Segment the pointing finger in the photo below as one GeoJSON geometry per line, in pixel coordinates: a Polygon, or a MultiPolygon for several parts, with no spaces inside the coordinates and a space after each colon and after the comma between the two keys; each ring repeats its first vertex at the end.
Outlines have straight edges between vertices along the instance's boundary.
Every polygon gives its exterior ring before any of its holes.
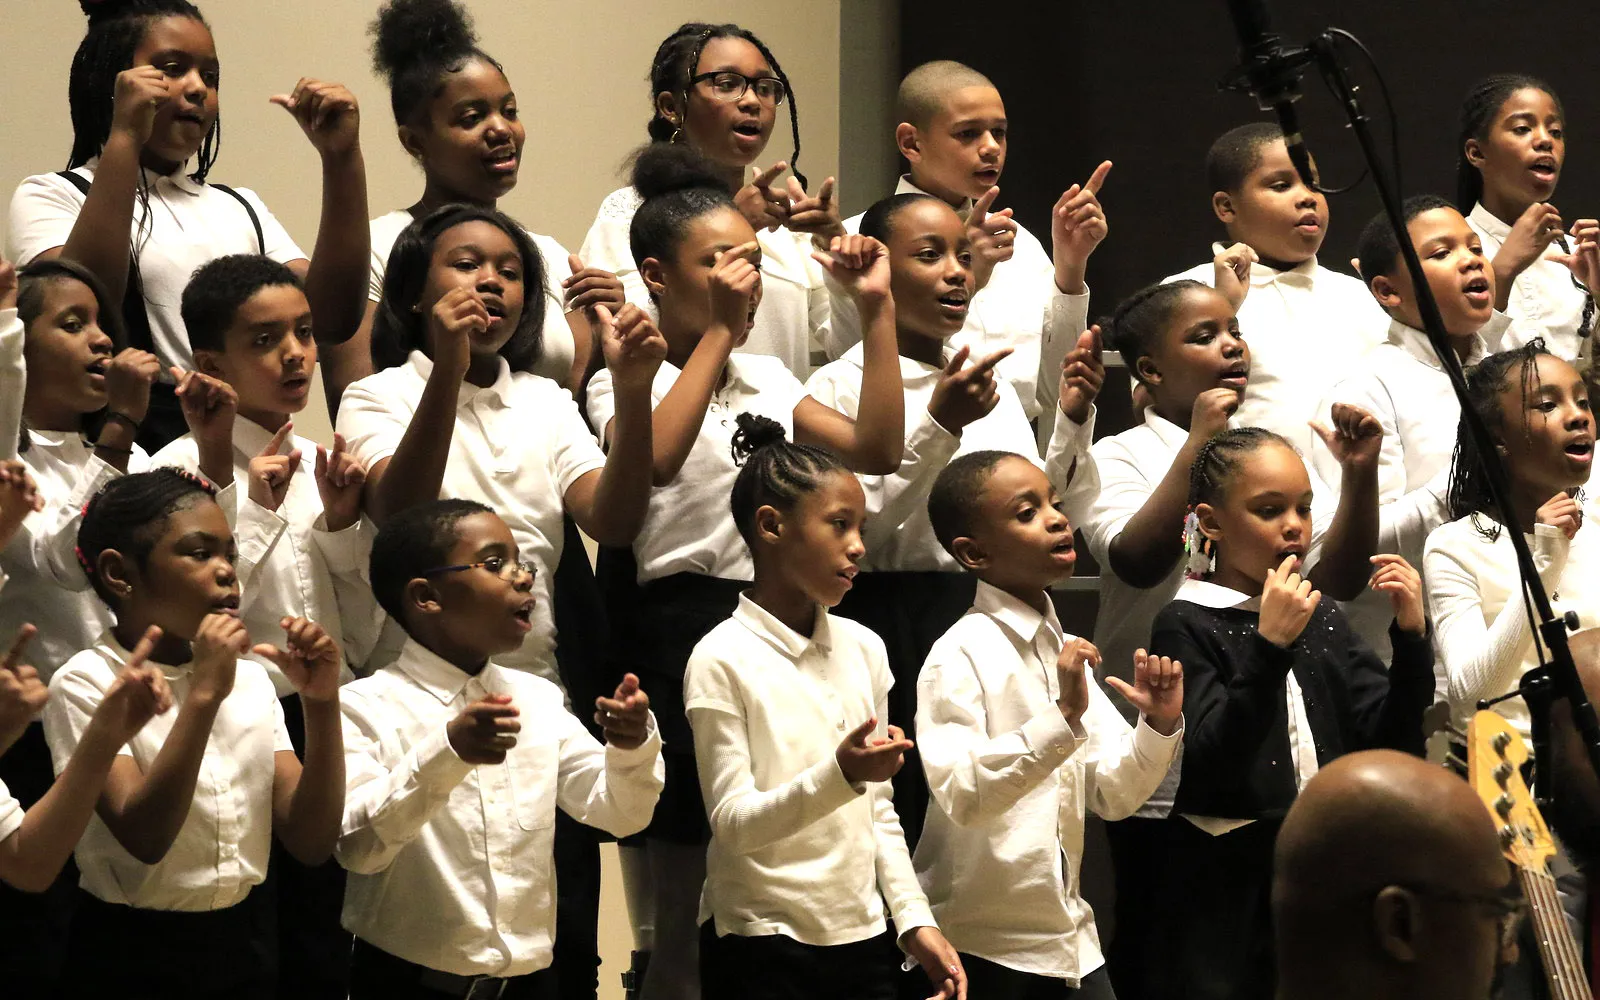
{"type": "Polygon", "coordinates": [[[989,372],[1001,361],[1013,353],[1013,348],[1007,347],[990,354],[977,363],[970,372],[976,374],[989,372]]]}
{"type": "Polygon", "coordinates": [[[945,366],[943,374],[947,377],[954,376],[959,373],[970,354],[970,349],[966,346],[961,346],[952,356],[945,366]]]}
{"type": "Polygon", "coordinates": [[[292,421],[286,421],[278,430],[263,450],[259,453],[258,457],[276,456],[292,429],[293,425],[292,421]]]}
{"type": "Polygon", "coordinates": [[[1084,186],[1084,189],[1093,194],[1098,194],[1113,165],[1111,161],[1106,160],[1099,165],[1084,186]]]}
{"type": "Polygon", "coordinates": [[[19,630],[10,648],[0,663],[0,669],[14,672],[21,663],[24,649],[38,630],[31,624],[25,624],[19,630]]]}
{"type": "Polygon", "coordinates": [[[772,182],[789,167],[786,161],[780,161],[758,173],[751,183],[758,188],[768,188],[772,182]]]}
{"type": "Polygon", "coordinates": [[[999,186],[993,186],[983,193],[973,206],[969,215],[968,223],[978,223],[985,220],[999,193],[999,186]]]}

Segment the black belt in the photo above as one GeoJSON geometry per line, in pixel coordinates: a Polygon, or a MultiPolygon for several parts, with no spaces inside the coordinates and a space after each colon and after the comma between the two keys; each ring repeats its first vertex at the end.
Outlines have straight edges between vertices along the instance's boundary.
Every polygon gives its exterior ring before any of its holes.
{"type": "Polygon", "coordinates": [[[369,961],[388,966],[424,989],[461,1000],[499,1000],[512,982],[522,977],[500,977],[484,975],[473,976],[454,974],[436,970],[401,958],[357,937],[356,946],[364,950],[369,961]]]}

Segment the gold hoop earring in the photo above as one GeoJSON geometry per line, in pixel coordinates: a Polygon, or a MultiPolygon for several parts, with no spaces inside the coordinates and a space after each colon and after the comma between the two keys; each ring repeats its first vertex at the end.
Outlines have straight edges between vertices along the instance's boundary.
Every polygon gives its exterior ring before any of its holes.
{"type": "Polygon", "coordinates": [[[678,143],[682,141],[683,131],[682,126],[677,126],[669,139],[669,143],[678,143]]]}

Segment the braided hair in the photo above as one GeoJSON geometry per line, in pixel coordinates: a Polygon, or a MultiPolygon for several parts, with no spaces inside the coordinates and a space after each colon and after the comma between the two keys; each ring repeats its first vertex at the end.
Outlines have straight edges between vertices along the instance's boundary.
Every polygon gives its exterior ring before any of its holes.
{"type": "Polygon", "coordinates": [[[407,124],[438,94],[445,76],[459,72],[471,59],[480,59],[505,74],[502,65],[478,46],[478,40],[469,14],[458,0],[386,0],[368,29],[371,36],[374,68],[389,84],[392,112],[397,125],[407,124]]]}
{"type": "Polygon", "coordinates": [[[888,196],[876,202],[863,214],[858,230],[860,234],[887,244],[893,231],[894,221],[901,212],[913,205],[926,201],[943,203],[941,200],[927,194],[915,192],[907,192],[888,196]]]}
{"type": "Polygon", "coordinates": [[[1461,104],[1456,149],[1458,159],[1457,174],[1456,205],[1464,215],[1471,212],[1483,193],[1482,172],[1467,159],[1464,145],[1468,139],[1485,140],[1495,116],[1510,96],[1521,89],[1537,89],[1549,95],[1560,112],[1562,103],[1553,88],[1541,79],[1525,74],[1495,74],[1480,80],[1468,93],[1461,104]]]}
{"type": "Polygon", "coordinates": [[[1207,562],[1215,556],[1215,544],[1199,532],[1196,511],[1200,504],[1220,505],[1245,456],[1270,443],[1276,443],[1293,451],[1293,446],[1279,434],[1260,427],[1242,427],[1223,430],[1204,443],[1191,466],[1188,498],[1189,514],[1185,524],[1186,546],[1191,555],[1191,572],[1200,576],[1194,564],[1195,557],[1200,556],[1207,562]]]}
{"type": "Polygon", "coordinates": [[[114,611],[118,606],[116,597],[105,584],[98,567],[101,554],[113,549],[142,569],[166,527],[168,517],[216,495],[214,486],[197,476],[181,469],[165,467],[113,479],[84,506],[79,528],[76,555],[97,595],[114,611]]]}
{"type": "MultiPolygon", "coordinates": [[[[1538,385],[1537,360],[1549,353],[1542,338],[1536,338],[1522,346],[1488,356],[1465,373],[1468,403],[1492,431],[1504,428],[1506,415],[1500,395],[1511,386],[1513,376],[1519,381],[1524,400],[1538,385]]],[[[1498,539],[1502,527],[1493,516],[1495,509],[1482,454],[1463,414],[1459,422],[1446,495],[1447,518],[1452,521],[1472,515],[1474,530],[1491,541],[1498,539]],[[1479,519],[1480,513],[1492,516],[1479,519]]]]}
{"type": "MultiPolygon", "coordinates": [[[[62,257],[52,258],[36,258],[18,272],[17,315],[25,330],[44,314],[49,287],[62,282],[76,281],[88,288],[95,298],[97,306],[97,325],[112,340],[112,357],[128,346],[128,340],[122,322],[120,304],[114,301],[99,278],[81,264],[62,257]]],[[[85,438],[94,438],[104,421],[105,409],[83,414],[79,430],[85,438]]],[[[31,445],[25,419],[20,429],[18,448],[19,454],[27,451],[31,445]]]]}
{"type": "Polygon", "coordinates": [[[1205,283],[1191,279],[1180,280],[1148,286],[1133,293],[1118,305],[1111,318],[1100,323],[1107,344],[1118,351],[1127,369],[1136,380],[1143,382],[1137,363],[1138,359],[1152,354],[1183,295],[1193,289],[1212,290],[1205,283]]]}
{"type": "Polygon", "coordinates": [[[753,45],[760,53],[784,87],[787,94],[793,149],[789,160],[790,170],[803,187],[808,187],[806,176],[797,169],[801,146],[796,95],[781,65],[768,48],[753,32],[732,23],[716,25],[700,22],[690,22],[682,25],[664,40],[657,49],[650,72],[652,118],[646,125],[651,142],[672,142],[679,128],[661,113],[655,98],[662,92],[676,94],[686,114],[690,84],[706,44],[711,40],[721,38],[741,39],[753,45]]]}
{"type": "Polygon", "coordinates": [[[851,473],[838,454],[821,447],[788,441],[783,426],[772,419],[754,413],[740,413],[737,418],[737,428],[731,442],[735,460],[741,467],[731,492],[730,504],[735,523],[746,543],[753,549],[756,538],[755,514],[762,506],[771,506],[780,510],[791,510],[801,497],[815,490],[824,476],[832,472],[851,473]]]}

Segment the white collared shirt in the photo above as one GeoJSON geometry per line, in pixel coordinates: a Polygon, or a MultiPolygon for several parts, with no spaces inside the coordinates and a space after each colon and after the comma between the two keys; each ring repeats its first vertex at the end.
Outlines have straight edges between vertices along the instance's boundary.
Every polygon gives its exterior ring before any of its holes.
{"type": "MultiPolygon", "coordinates": [[[[695,440],[679,472],[668,484],[652,487],[645,521],[633,546],[640,584],[682,572],[733,580],[753,580],[753,568],[749,549],[736,527],[728,503],[739,469],[731,451],[739,413],[760,414],[781,424],[790,440],[794,439],[793,413],[806,391],[780,359],[749,354],[733,354],[728,360],[722,385],[713,394],[695,440]]],[[[615,395],[610,371],[602,368],[591,381],[585,398],[592,427],[603,436],[615,414],[615,395]]],[[[683,372],[665,360],[658,368],[651,387],[652,408],[659,406],[683,372]]]]}
{"type": "MultiPolygon", "coordinates": [[[[1301,688],[1292,670],[1286,674],[1287,728],[1291,759],[1298,793],[1319,770],[1315,739],[1310,723],[1301,688]]],[[[1247,610],[1259,610],[1260,599],[1199,579],[1184,580],[1176,599],[1209,608],[1220,609],[1243,607],[1247,610]]],[[[1184,818],[1208,834],[1219,836],[1248,825],[1255,821],[1184,814],[1184,818]]]]}
{"type": "MultiPolygon", "coordinates": [[[[1542,337],[1551,353],[1571,362],[1588,353],[1580,335],[1586,294],[1574,285],[1572,269],[1550,258],[1564,252],[1559,244],[1553,242],[1541,257],[1520,274],[1513,283],[1505,311],[1516,323],[1499,342],[1491,340],[1491,350],[1499,351],[1522,345],[1535,337],[1542,337]]],[[[1479,202],[1467,217],[1468,225],[1480,236],[1485,256],[1492,260],[1502,247],[1512,227],[1496,217],[1479,202]]]]}
{"type": "MultiPolygon", "coordinates": [[[[1081,426],[1062,416],[1055,421],[1045,461],[1040,461],[1034,432],[1015,392],[1005,380],[997,380],[998,403],[988,414],[966,426],[958,438],[940,425],[927,410],[953,348],[947,344],[939,367],[899,356],[904,395],[906,442],[899,471],[890,476],[858,476],[866,495],[868,516],[862,537],[867,551],[861,567],[879,571],[962,571],[952,556],[938,543],[927,514],[927,497],[940,471],[957,455],[991,449],[1017,453],[1046,470],[1069,511],[1088,502],[1098,486],[1089,451],[1096,411],[1081,426]]],[[[864,366],[864,346],[858,344],[813,374],[805,389],[814,399],[854,419],[858,416],[864,366]]]]}
{"type": "MultiPolygon", "coordinates": [[[[821,267],[810,256],[814,246],[810,236],[780,227],[775,232],[760,228],[755,235],[761,250],[762,296],[751,331],[737,353],[778,357],[797,378],[803,379],[812,371],[811,352],[829,341],[833,307],[821,267]]],[[[644,200],[632,186],[616,190],[605,198],[578,254],[586,265],[610,270],[622,280],[627,300],[654,313],[654,307],[629,245],[631,221],[644,200]]]]}
{"type": "MultiPolygon", "coordinates": [[[[1018,223],[1012,258],[994,265],[988,283],[972,296],[963,329],[949,340],[950,348],[968,347],[974,360],[1009,346],[1014,352],[995,367],[996,374],[1010,384],[1030,421],[1051,409],[1058,401],[1060,369],[1065,357],[1088,324],[1089,293],[1068,294],[1057,288],[1053,256],[1032,233],[1018,223]]],[[[859,313],[845,292],[830,282],[834,320],[824,347],[829,359],[837,359],[863,340],[859,313]]],[[[903,174],[894,194],[927,194],[903,174]]],[[[858,233],[864,213],[844,221],[848,232],[858,233]]],[[[964,220],[973,205],[969,199],[957,212],[964,220]]]]}
{"type": "Polygon", "coordinates": [[[397,662],[347,686],[341,694],[348,796],[336,856],[349,871],[343,914],[345,929],[391,954],[426,967],[457,975],[522,976],[550,965],[555,929],[556,872],[553,853],[556,808],[622,838],[647,826],[664,780],[660,738],[652,714],[646,740],[633,751],[599,743],[563,705],[562,691],[540,677],[491,663],[473,677],[410,639],[397,662]],[[504,764],[476,766],[462,761],[450,745],[446,727],[468,705],[490,694],[510,695],[522,728],[504,764]]]}
{"type": "Polygon", "coordinates": [[[1130,816],[1158,786],[1181,744],[1181,728],[1164,738],[1141,720],[1131,728],[1091,677],[1088,707],[1077,726],[1068,725],[1060,709],[1056,661],[1067,639],[1052,605],[1043,615],[1015,597],[979,581],[973,607],[935,643],[918,679],[917,742],[933,799],[913,861],[942,932],[958,950],[1030,974],[1065,979],[1072,988],[1103,963],[1092,910],[1081,897],[1079,880],[1087,810],[1113,821],[1130,816]]]}
{"type": "MultiPolygon", "coordinates": [[[[24,817],[23,808],[18,800],[10,794],[4,782],[0,780],[0,842],[4,841],[19,829],[24,817]]],[[[0,570],[0,591],[4,588],[7,578],[3,570],[0,570]]]]}
{"type": "Polygon", "coordinates": [[[839,768],[834,751],[847,734],[870,717],[880,721],[872,739],[886,739],[887,697],[892,681],[883,642],[867,628],[818,607],[812,637],[800,636],[743,594],[733,616],[713,629],[696,646],[685,669],[684,694],[711,831],[700,921],[714,919],[717,934],[751,936],[782,934],[808,945],[831,946],[870,939],[885,930],[885,902],[899,938],[918,926],[936,926],[917,881],[887,781],[853,786],[839,768]]]}
{"type": "Polygon", "coordinates": [[[26,385],[26,371],[24,359],[25,331],[16,308],[0,309],[0,460],[16,460],[26,385]]]}
{"type": "MultiPolygon", "coordinates": [[[[552,608],[552,579],[563,549],[564,496],[581,477],[604,468],[606,458],[579,413],[572,396],[553,381],[525,372],[512,373],[502,358],[495,384],[483,389],[465,381],[460,385],[455,425],[439,496],[476,500],[492,507],[505,521],[518,545],[519,557],[535,566],[533,626],[520,650],[497,658],[502,666],[530,670],[560,686],[554,655],[556,636],[552,608]]],[[[360,380],[345,390],[336,423],[352,452],[368,470],[395,454],[412,420],[434,365],[424,354],[413,351],[406,363],[360,380]]]]}
{"type": "MultiPolygon", "coordinates": [[[[265,245],[258,245],[254,225],[240,201],[210,184],[196,184],[181,168],[170,176],[143,170],[143,180],[148,192],[148,210],[137,197],[130,235],[137,259],[155,350],[163,362],[162,380],[169,380],[165,366],[195,367],[180,309],[183,291],[196,268],[221,256],[240,253],[261,254],[281,263],[307,258],[253,190],[234,188],[256,211],[265,245]]],[[[47,250],[65,245],[87,197],[60,175],[49,173],[24,178],[11,199],[9,241],[15,262],[19,268],[47,250]]],[[[72,171],[92,183],[98,158],[72,171]]]]}
{"type": "MultiPolygon", "coordinates": [[[[567,320],[561,283],[570,273],[568,262],[569,251],[552,237],[524,230],[543,257],[545,311],[538,357],[532,372],[563,384],[570,378],[575,356],[575,343],[572,329],[567,320]]],[[[383,281],[389,256],[400,233],[415,220],[409,211],[400,209],[371,220],[369,226],[371,257],[369,273],[369,301],[376,303],[381,300],[383,281]]]]}
{"type": "MultiPolygon", "coordinates": [[[[1310,420],[1328,421],[1326,406],[1320,405],[1331,388],[1347,375],[1360,370],[1360,359],[1383,341],[1390,321],[1360,279],[1320,266],[1314,257],[1289,270],[1279,271],[1259,263],[1251,265],[1249,290],[1238,312],[1239,328],[1251,352],[1251,370],[1245,394],[1236,415],[1238,426],[1263,426],[1287,438],[1303,455],[1309,454],[1315,434],[1308,425],[1310,420]]],[[[1192,279],[1213,286],[1214,265],[1209,261],[1164,280],[1192,279]]],[[[1221,252],[1223,244],[1215,244],[1212,252],[1221,252]]]]}
{"type": "MultiPolygon", "coordinates": [[[[320,624],[342,651],[344,681],[352,679],[351,666],[363,664],[375,644],[382,619],[368,580],[368,562],[373,529],[364,519],[338,532],[327,531],[319,488],[315,479],[317,444],[295,435],[280,453],[299,449],[302,457],[277,512],[267,510],[248,498],[248,491],[235,488],[237,503],[233,520],[238,556],[235,566],[240,582],[240,616],[255,643],[283,644],[287,639],[280,623],[283,616],[305,618],[320,624]]],[[[235,418],[233,433],[233,467],[235,484],[249,481],[248,465],[271,441],[273,432],[241,415],[235,418]]],[[[161,449],[150,461],[152,467],[175,466],[200,474],[198,448],[192,435],[187,434],[161,449]]],[[[295,688],[273,664],[265,664],[280,698],[295,693],[295,688]]]]}
{"type": "MultiPolygon", "coordinates": [[[[277,695],[262,665],[250,659],[238,659],[233,687],[217,711],[198,771],[193,804],[170,849],[159,863],[147,866],[128,853],[98,816],[92,818],[74,856],[81,871],[80,887],[101,900],[144,909],[195,912],[218,910],[236,905],[265,877],[271,848],[276,753],[293,753],[277,695]]],[[[108,632],[96,645],[72,658],[53,676],[44,715],[45,732],[57,775],[64,770],[98,707],[130,655],[108,632]]],[[[153,717],[120,751],[148,775],[191,690],[190,667],[162,665],[175,704],[169,712],[153,717]]]]}

